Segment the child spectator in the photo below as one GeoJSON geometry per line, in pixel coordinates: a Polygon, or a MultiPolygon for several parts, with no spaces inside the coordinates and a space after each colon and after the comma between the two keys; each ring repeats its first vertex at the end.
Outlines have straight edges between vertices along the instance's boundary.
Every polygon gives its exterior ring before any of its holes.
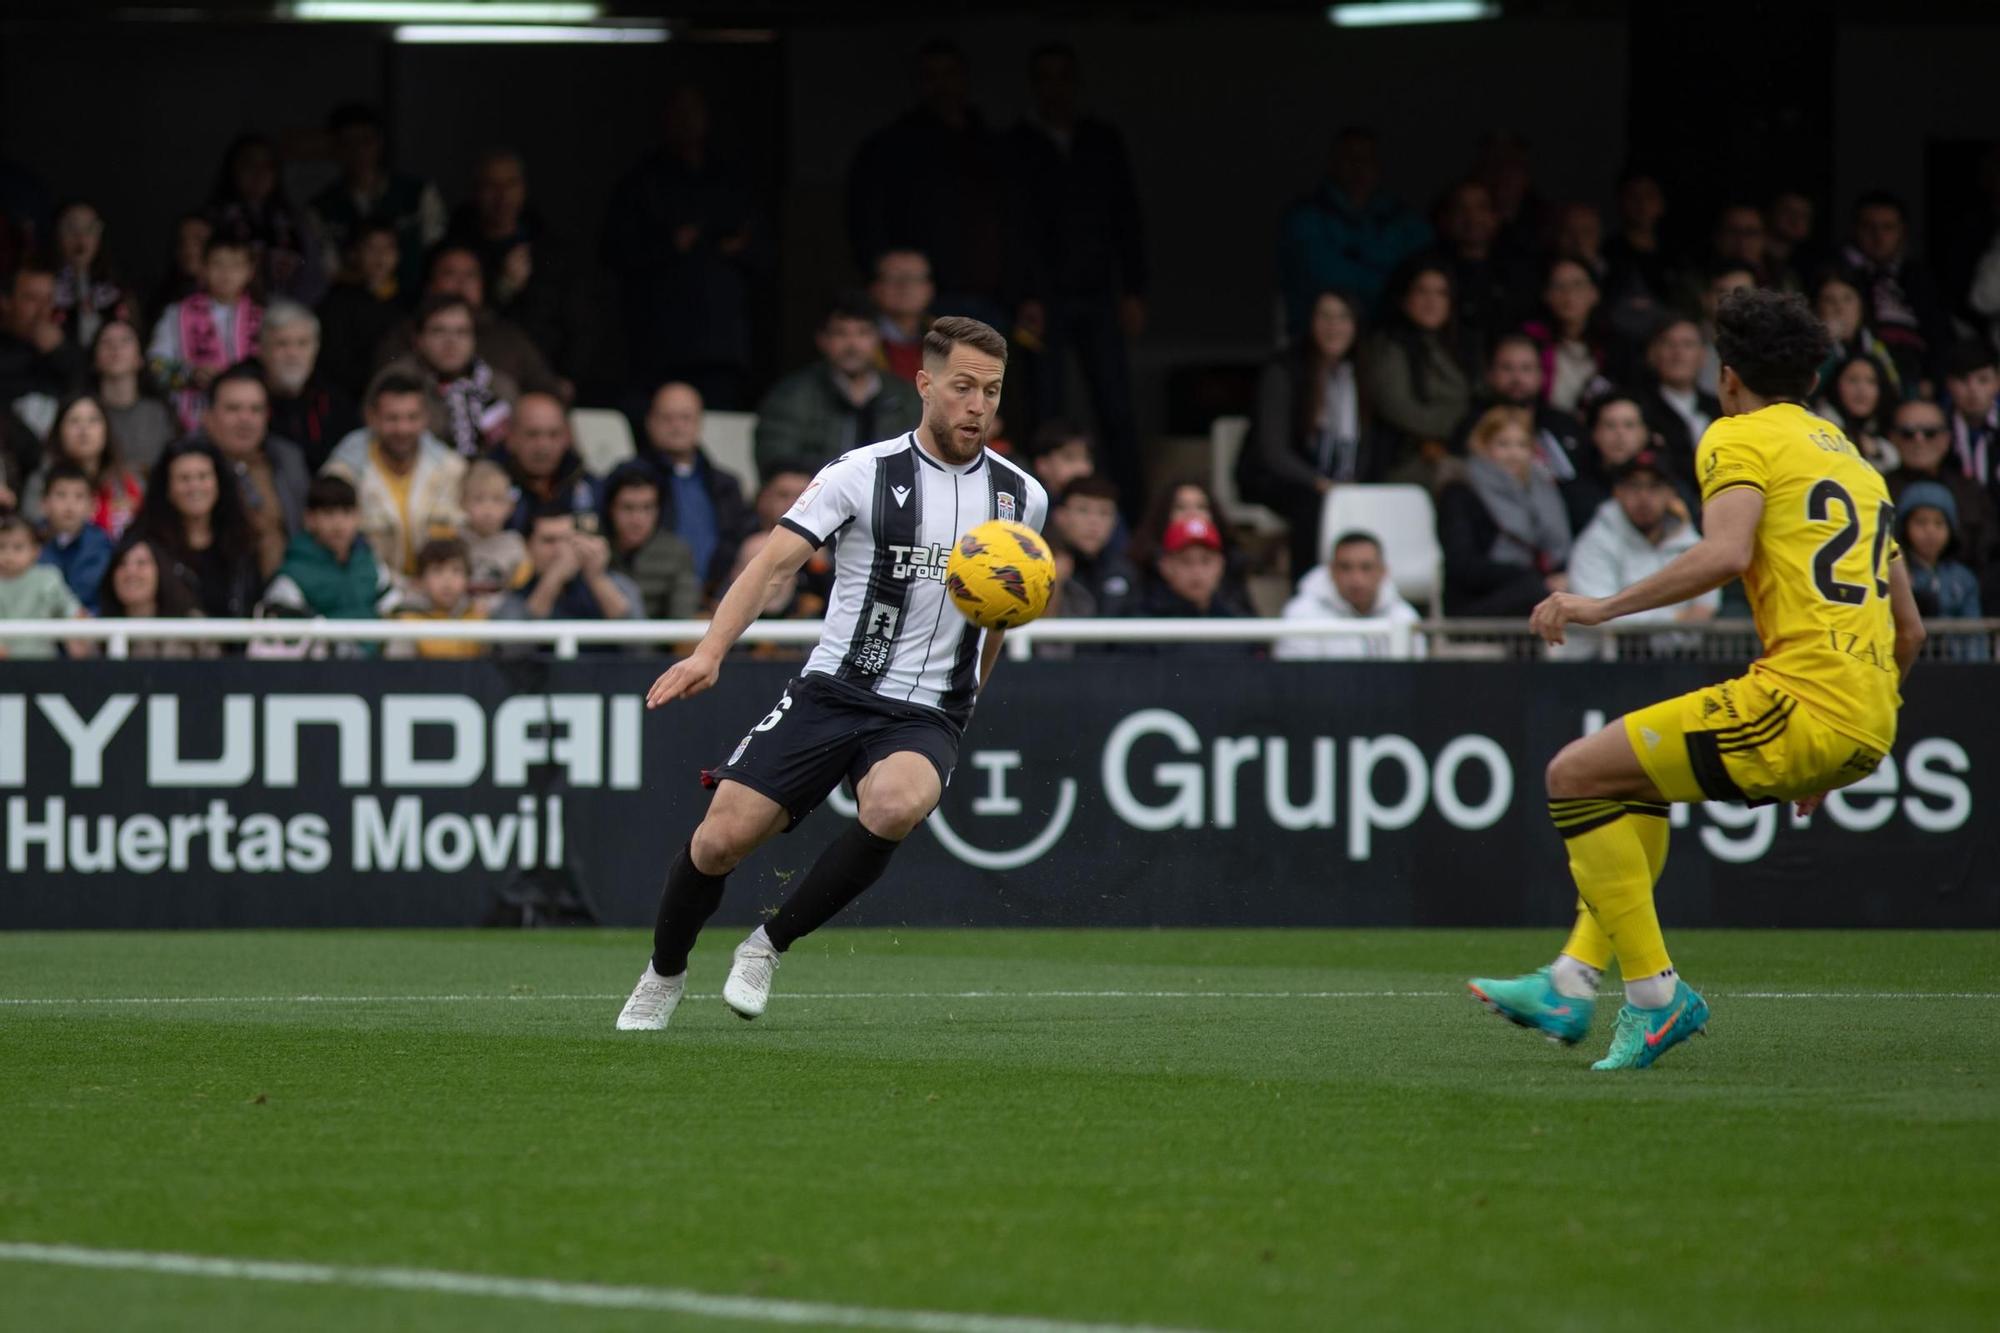
{"type": "Polygon", "coordinates": [[[58,462],[46,471],[42,503],[47,538],[38,562],[55,568],[79,603],[94,615],[98,609],[98,591],[112,555],[112,539],[89,521],[96,501],[88,479],[74,463],[58,462]]]}
{"type": "MultiPolygon", "coordinates": [[[[98,591],[101,618],[165,619],[201,618],[193,593],[179,580],[162,574],[171,566],[159,547],[145,537],[126,541],[115,554],[98,591]]],[[[195,639],[135,639],[129,645],[128,656],[135,659],[180,659],[220,657],[220,646],[214,642],[195,639]]]]}
{"type": "Polygon", "coordinates": [[[519,586],[527,574],[527,548],[522,534],[506,527],[516,508],[516,494],[505,468],[489,460],[479,460],[468,467],[461,489],[461,502],[465,515],[462,534],[467,550],[470,593],[483,614],[489,614],[502,595],[519,586]]]}
{"type": "Polygon", "coordinates": [[[262,608],[267,615],[340,619],[374,619],[392,609],[397,596],[395,575],[376,561],[366,541],[361,536],[358,500],[354,486],[340,476],[321,476],[313,481],[305,499],[304,530],[291,537],[281,564],[266,592],[262,608]]]}
{"type": "MultiPolygon", "coordinates": [[[[78,618],[86,614],[55,567],[37,564],[38,544],[28,522],[14,514],[0,515],[0,623],[9,620],[78,618]]],[[[58,656],[53,640],[34,638],[0,638],[0,659],[50,659],[58,656]]],[[[72,644],[71,656],[87,655],[90,647],[86,644],[72,644]]]]}
{"type": "Polygon", "coordinates": [[[137,512],[144,491],[140,479],[124,462],[102,401],[85,394],[70,400],[59,409],[51,432],[43,469],[30,479],[22,494],[21,511],[32,523],[42,517],[45,490],[56,465],[67,463],[79,470],[92,494],[87,520],[113,539],[120,537],[137,512]]]}
{"type": "MultiPolygon", "coordinates": [[[[455,538],[429,540],[417,553],[417,588],[396,607],[395,618],[401,621],[464,622],[485,620],[485,613],[470,596],[470,557],[465,541],[455,538]]],[[[387,657],[455,660],[484,656],[488,646],[469,639],[392,640],[384,650],[387,657]]]]}
{"type": "Polygon", "coordinates": [[[1139,593],[1138,573],[1126,557],[1109,549],[1118,519],[1118,489],[1110,479],[1087,475],[1072,480],[1064,489],[1052,515],[1051,530],[1061,538],[1072,556],[1074,581],[1089,593],[1097,615],[1118,615],[1139,593]]]}
{"type": "Polygon", "coordinates": [[[1905,487],[1899,500],[1899,538],[1908,562],[1912,591],[1920,611],[1926,619],[1968,619],[1980,616],[1979,582],[1971,570],[1957,560],[1957,505],[1949,490],[1938,482],[1918,481],[1905,487]]]}
{"type": "Polygon", "coordinates": [[[201,291],[167,307],[155,327],[148,352],[155,373],[172,394],[180,427],[189,434],[199,429],[208,401],[208,387],[222,371],[255,355],[263,310],[247,293],[255,266],[248,243],[214,234],[204,248],[201,291]]]}

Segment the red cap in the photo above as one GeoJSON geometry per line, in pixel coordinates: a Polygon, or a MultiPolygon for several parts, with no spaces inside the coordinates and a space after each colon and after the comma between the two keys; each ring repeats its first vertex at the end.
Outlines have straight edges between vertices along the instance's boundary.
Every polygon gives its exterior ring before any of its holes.
{"type": "Polygon", "coordinates": [[[1167,553],[1176,552],[1190,545],[1202,545],[1218,552],[1222,550],[1222,538],[1213,523],[1201,516],[1187,516],[1173,522],[1164,533],[1161,543],[1162,550],[1167,553]]]}

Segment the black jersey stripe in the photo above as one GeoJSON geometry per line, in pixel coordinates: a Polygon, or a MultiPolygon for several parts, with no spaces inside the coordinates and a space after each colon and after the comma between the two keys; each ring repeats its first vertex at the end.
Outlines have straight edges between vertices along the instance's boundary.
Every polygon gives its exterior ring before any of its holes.
{"type": "Polygon", "coordinates": [[[873,546],[866,590],[836,679],[872,688],[892,662],[909,590],[909,581],[894,579],[892,546],[912,547],[917,542],[917,505],[910,503],[918,484],[912,447],[877,459],[869,523],[873,546]],[[885,641],[870,644],[870,639],[882,639],[876,620],[886,613],[891,619],[885,641]],[[893,493],[901,488],[905,503],[898,504],[893,493]]]}
{"type": "MultiPolygon", "coordinates": [[[[946,692],[940,699],[940,708],[961,723],[971,712],[978,688],[977,671],[983,633],[969,621],[961,618],[962,630],[946,692]]],[[[976,516],[970,526],[999,516],[999,497],[1004,489],[1012,485],[1017,505],[1024,504],[1026,492],[1007,474],[1013,470],[993,461],[988,467],[987,508],[983,518],[976,516]]]]}

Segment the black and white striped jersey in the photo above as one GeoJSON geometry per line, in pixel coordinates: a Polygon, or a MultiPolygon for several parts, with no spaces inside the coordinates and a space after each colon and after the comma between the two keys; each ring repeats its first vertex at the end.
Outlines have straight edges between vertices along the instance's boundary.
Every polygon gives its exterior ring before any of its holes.
{"type": "Polygon", "coordinates": [[[976,670],[982,634],[951,605],[944,586],[948,556],[961,534],[993,518],[1014,520],[1041,531],[1050,507],[1044,488],[1028,473],[989,450],[966,466],[950,467],[924,450],[914,433],[849,451],[823,468],[780,522],[817,546],[834,543],[836,573],[822,637],[805,668],[888,698],[937,708],[961,724],[970,716],[977,685],[976,670]]]}

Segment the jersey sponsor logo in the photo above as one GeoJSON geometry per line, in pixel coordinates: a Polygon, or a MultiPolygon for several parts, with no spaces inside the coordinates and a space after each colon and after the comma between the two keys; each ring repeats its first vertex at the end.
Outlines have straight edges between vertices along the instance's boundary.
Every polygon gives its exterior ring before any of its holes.
{"type": "Polygon", "coordinates": [[[997,516],[1000,520],[1013,521],[1016,517],[1016,502],[1013,494],[1005,491],[995,492],[995,501],[997,516]]]}
{"type": "Polygon", "coordinates": [[[849,658],[855,671],[869,675],[879,675],[887,669],[893,657],[895,639],[900,618],[900,609],[882,602],[871,603],[867,613],[865,637],[849,658]]]}
{"type": "Polygon", "coordinates": [[[928,579],[941,583],[945,581],[949,550],[934,543],[921,546],[891,545],[889,549],[892,559],[892,577],[900,579],[928,579]]]}

